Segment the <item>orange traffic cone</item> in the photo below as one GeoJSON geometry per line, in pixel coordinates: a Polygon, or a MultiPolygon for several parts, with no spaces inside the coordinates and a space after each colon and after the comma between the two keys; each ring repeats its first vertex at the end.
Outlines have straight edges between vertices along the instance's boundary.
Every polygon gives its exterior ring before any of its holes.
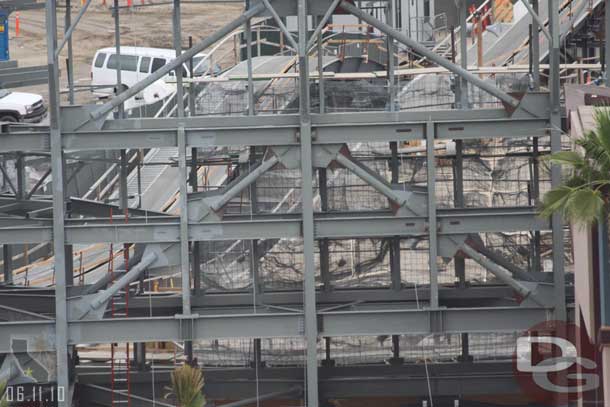
{"type": "Polygon", "coordinates": [[[15,37],[19,37],[20,33],[20,13],[18,12],[16,12],[15,21],[15,37]]]}

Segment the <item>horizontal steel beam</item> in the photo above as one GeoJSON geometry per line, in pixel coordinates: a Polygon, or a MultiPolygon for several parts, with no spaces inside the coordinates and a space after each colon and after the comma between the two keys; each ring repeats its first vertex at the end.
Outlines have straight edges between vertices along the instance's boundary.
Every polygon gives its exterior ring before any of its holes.
{"type": "MultiPolygon", "coordinates": [[[[119,207],[119,206],[97,201],[71,197],[68,203],[68,209],[71,213],[85,216],[98,217],[109,217],[111,212],[115,216],[124,216],[124,210],[119,207]]],[[[168,215],[163,212],[151,211],[143,209],[133,208],[128,208],[128,218],[137,217],[164,217],[168,215]]]]}
{"type": "MultiPolygon", "coordinates": [[[[303,315],[297,312],[289,313],[251,312],[251,307],[243,311],[233,308],[224,311],[216,310],[214,314],[198,315],[193,313],[192,318],[168,317],[155,317],[121,318],[85,321],[68,321],[69,344],[102,344],[120,342],[150,342],[236,338],[303,337],[303,315]]],[[[350,311],[318,312],[320,336],[334,336],[448,333],[477,332],[511,332],[524,330],[549,318],[548,310],[543,308],[511,307],[414,309],[396,308],[387,309],[366,309],[350,311]]],[[[31,338],[32,347],[36,343],[36,351],[54,350],[54,321],[37,321],[0,322],[0,353],[10,353],[11,338],[31,338]]]]}
{"type": "MultiPolygon", "coordinates": [[[[107,219],[79,219],[67,220],[66,233],[66,243],[70,244],[175,242],[179,241],[179,218],[170,216],[166,218],[148,219],[134,218],[130,219],[130,224],[110,224],[107,219]],[[139,223],[145,221],[152,223],[139,223]]],[[[438,235],[480,233],[532,231],[548,230],[550,226],[547,220],[540,218],[534,208],[481,208],[479,209],[447,209],[438,211],[438,235]]],[[[315,216],[315,238],[338,239],[428,235],[427,217],[404,217],[378,213],[352,213],[315,216]]],[[[301,237],[301,221],[299,213],[290,216],[270,215],[226,217],[222,222],[189,223],[189,241],[257,239],[297,238],[301,237]]],[[[50,225],[36,225],[29,221],[24,221],[24,226],[15,226],[0,228],[0,244],[37,243],[49,241],[52,235],[50,225]]]]}
{"type": "MultiPolygon", "coordinates": [[[[430,294],[429,287],[405,288],[399,290],[393,290],[386,288],[338,289],[327,292],[319,290],[316,296],[319,309],[328,308],[335,305],[353,302],[355,298],[364,303],[406,303],[415,301],[428,302],[430,294]]],[[[516,301],[513,289],[503,285],[482,285],[463,288],[444,286],[439,287],[439,297],[442,306],[455,307],[515,305],[516,301]]],[[[0,306],[15,308],[52,317],[54,313],[54,291],[49,289],[0,289],[0,306]]],[[[181,295],[170,295],[138,296],[130,298],[129,313],[133,317],[150,315],[151,304],[155,315],[173,315],[181,312],[181,295]]],[[[242,307],[253,305],[252,292],[239,291],[237,292],[205,292],[201,294],[192,293],[192,304],[194,308],[242,307]]],[[[265,291],[257,296],[262,304],[273,306],[299,306],[303,303],[302,291],[295,291],[265,291]]],[[[90,286],[76,286],[70,288],[69,296],[79,295],[90,286]]],[[[568,285],[566,292],[567,298],[574,298],[573,287],[568,285]]]]}
{"type": "Polygon", "coordinates": [[[369,310],[356,312],[350,311],[344,311],[324,312],[320,313],[322,321],[321,336],[348,336],[392,334],[458,333],[463,332],[511,332],[525,330],[541,321],[545,321],[550,315],[546,309],[539,308],[493,307],[491,308],[449,308],[410,310],[369,310]]]}
{"type": "Polygon", "coordinates": [[[38,0],[4,0],[0,2],[0,10],[4,11],[9,13],[14,11],[40,9],[44,8],[45,6],[44,2],[38,2],[38,0]]]}
{"type": "MultiPolygon", "coordinates": [[[[386,112],[338,113],[312,116],[313,144],[332,144],[350,142],[377,142],[404,141],[424,138],[424,129],[428,121],[433,121],[436,125],[437,138],[442,139],[541,137],[548,135],[549,121],[545,118],[517,117],[509,118],[503,109],[482,109],[465,112],[453,110],[426,112],[399,112],[392,114],[386,112]]],[[[231,145],[252,145],[265,146],[298,144],[299,115],[278,115],[273,116],[233,117],[229,122],[223,117],[189,117],[184,120],[188,148],[231,145]]],[[[74,131],[69,128],[62,130],[63,149],[68,150],[102,150],[136,148],[177,147],[177,119],[167,118],[163,119],[132,119],[107,121],[101,130],[94,129],[74,131]]],[[[25,151],[49,151],[48,131],[0,133],[0,152],[25,151]]],[[[71,109],[65,109],[69,118],[71,109]]]]}
{"type": "Polygon", "coordinates": [[[9,152],[21,151],[34,152],[50,152],[50,140],[48,132],[38,131],[34,132],[20,132],[6,133],[0,132],[0,152],[4,153],[9,152]]]}
{"type": "Polygon", "coordinates": [[[38,66],[14,68],[0,69],[0,86],[3,88],[12,88],[30,86],[48,83],[49,73],[48,66],[44,65],[45,66],[38,66]]]}
{"type": "MultiPolygon", "coordinates": [[[[316,295],[317,304],[319,309],[352,302],[356,299],[361,302],[368,303],[412,302],[417,300],[424,302],[428,301],[430,293],[429,287],[418,287],[417,289],[409,288],[398,290],[382,289],[336,289],[332,291],[318,291],[316,295]]],[[[513,297],[514,291],[508,286],[478,286],[464,289],[449,287],[439,287],[439,294],[441,303],[462,306],[467,303],[480,305],[486,302],[494,302],[513,297]]],[[[236,306],[252,305],[253,300],[251,292],[231,293],[206,293],[196,296],[192,296],[192,304],[194,308],[205,307],[236,306]]],[[[303,304],[302,291],[285,291],[269,292],[265,291],[257,296],[261,303],[266,305],[287,306],[303,304]]],[[[180,302],[180,296],[151,298],[154,310],[164,309],[179,312],[180,302]]],[[[146,313],[149,309],[151,300],[147,297],[137,297],[129,300],[130,313],[135,312],[139,309],[146,313]]],[[[0,304],[5,303],[0,297],[0,304]]]]}
{"type": "MultiPolygon", "coordinates": [[[[406,364],[398,366],[382,365],[370,365],[323,367],[319,369],[320,388],[321,392],[320,397],[324,399],[385,396],[390,397],[419,397],[428,395],[427,379],[429,380],[435,397],[489,395],[497,396],[503,394],[515,395],[521,392],[516,379],[511,361],[478,363],[430,363],[406,364]]],[[[205,392],[208,399],[240,399],[255,394],[257,385],[261,394],[285,390],[297,384],[302,384],[304,370],[300,367],[268,367],[258,370],[248,368],[217,368],[205,367],[205,392]]],[[[91,367],[79,371],[79,384],[109,387],[110,377],[108,368],[93,372],[91,367]]],[[[141,372],[131,371],[131,384],[135,394],[151,397],[151,371],[141,372]]],[[[164,388],[169,385],[171,369],[157,367],[154,373],[155,385],[159,388],[164,388]]],[[[96,401],[86,396],[85,401],[96,401]]]]}

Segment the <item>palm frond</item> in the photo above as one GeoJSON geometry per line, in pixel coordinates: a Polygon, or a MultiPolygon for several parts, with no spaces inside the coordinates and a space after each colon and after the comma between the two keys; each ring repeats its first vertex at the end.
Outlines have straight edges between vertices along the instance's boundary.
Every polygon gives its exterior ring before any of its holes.
{"type": "Polygon", "coordinates": [[[576,169],[580,169],[588,165],[584,156],[574,151],[563,151],[552,154],[548,157],[548,161],[554,164],[564,165],[572,167],[576,169]]]}
{"type": "Polygon", "coordinates": [[[585,187],[577,188],[563,185],[547,192],[544,197],[541,210],[541,216],[545,217],[549,217],[555,213],[559,213],[564,220],[573,222],[582,225],[594,223],[600,214],[605,205],[601,190],[590,187],[585,187]]]}
{"type": "Polygon", "coordinates": [[[605,158],[610,159],[610,110],[607,108],[600,108],[595,111],[596,131],[595,131],[599,141],[600,145],[603,149],[605,154],[605,158]]]}
{"type": "Polygon", "coordinates": [[[597,169],[606,174],[610,169],[610,109],[605,108],[596,110],[595,117],[596,126],[594,130],[587,132],[582,139],[578,140],[577,144],[583,147],[587,159],[592,160],[597,169]]]}
{"type": "Polygon", "coordinates": [[[580,225],[592,224],[598,218],[604,205],[604,201],[599,191],[591,188],[582,188],[571,193],[566,206],[565,218],[571,220],[580,225]]]}
{"type": "Polygon", "coordinates": [[[548,217],[555,213],[559,213],[565,220],[579,224],[593,224],[604,211],[610,201],[610,109],[602,108],[595,111],[595,129],[584,134],[584,136],[575,143],[583,150],[561,152],[553,154],[548,158],[549,163],[562,165],[568,172],[564,173],[565,178],[563,184],[546,193],[543,199],[541,207],[541,216],[548,217]]]}
{"type": "Polygon", "coordinates": [[[562,185],[547,192],[544,196],[541,209],[541,216],[547,218],[558,212],[564,217],[566,213],[566,207],[570,197],[570,193],[575,189],[566,185],[562,185]]]}

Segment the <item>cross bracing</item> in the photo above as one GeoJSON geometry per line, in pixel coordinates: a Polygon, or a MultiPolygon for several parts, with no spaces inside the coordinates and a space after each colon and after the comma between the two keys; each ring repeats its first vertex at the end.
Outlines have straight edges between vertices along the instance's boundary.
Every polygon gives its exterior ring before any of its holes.
{"type": "MultiPolygon", "coordinates": [[[[413,80],[351,81],[310,79],[317,67],[334,63],[310,52],[306,15],[319,8],[319,19],[332,2],[294,2],[300,33],[294,37],[297,47],[267,66],[251,56],[238,67],[246,80],[212,83],[186,104],[177,103],[169,117],[139,118],[121,113],[122,105],[151,82],[152,78],[98,106],[64,106],[59,103],[59,74],[51,68],[51,124],[47,127],[13,127],[0,134],[0,150],[51,154],[52,197],[32,197],[29,209],[10,207],[13,197],[6,196],[6,215],[0,219],[0,243],[17,246],[53,242],[53,260],[16,273],[13,281],[30,281],[55,288],[45,292],[56,309],[33,320],[16,322],[8,316],[0,331],[8,344],[14,335],[50,338],[37,349],[57,352],[57,383],[70,386],[68,348],[86,344],[122,342],[194,342],[187,358],[214,351],[214,341],[223,339],[228,352],[237,353],[243,340],[269,338],[262,351],[271,366],[283,359],[271,351],[273,338],[296,338],[293,346],[286,347],[298,366],[304,366],[302,397],[309,406],[318,406],[318,384],[327,385],[318,373],[318,354],[323,338],[337,338],[329,351],[347,364],[396,356],[409,360],[450,358],[452,346],[441,342],[470,332],[473,357],[483,359],[494,356],[494,346],[477,350],[477,343],[492,339],[510,345],[515,333],[549,317],[566,317],[562,224],[537,217],[536,204],[541,192],[558,182],[559,173],[537,165],[539,157],[561,147],[557,84],[549,80],[540,92],[512,93],[524,89],[521,75],[481,80],[478,74],[429,54],[388,24],[346,2],[341,5],[376,29],[380,38],[392,37],[391,47],[403,43],[452,73],[413,80]],[[155,176],[141,194],[165,194],[159,205],[138,208],[137,190],[124,183],[138,171],[115,159],[121,172],[108,202],[64,196],[62,189],[63,155],[84,151],[137,149],[167,151],[156,165],[173,175],[155,176]],[[130,296],[130,316],[112,318],[108,306],[114,290],[122,289],[130,296]],[[128,244],[129,262],[117,261],[115,288],[104,278],[107,266],[120,244],[128,244]],[[396,355],[370,347],[371,338],[389,337],[385,346],[399,336],[396,355]],[[257,68],[270,67],[277,73],[294,72],[297,77],[253,80],[257,68]],[[79,268],[77,252],[85,253],[82,289],[67,270],[79,268]],[[461,110],[455,85],[462,78],[471,83],[461,88],[471,99],[461,110]],[[167,289],[167,293],[152,295],[155,284],[167,289]],[[463,262],[463,277],[457,272],[463,262]]],[[[257,2],[232,23],[192,48],[201,51],[245,24],[248,38],[248,19],[276,6],[257,2]]],[[[50,63],[56,62],[55,1],[48,4],[50,63]]],[[[33,294],[16,289],[3,306],[29,307],[15,297],[33,294]]],[[[558,49],[558,26],[551,20],[548,30],[553,39],[550,55],[558,49]]],[[[178,80],[175,99],[186,100],[191,96],[178,80]]],[[[550,60],[551,79],[558,79],[558,61],[550,60]]],[[[186,54],[165,68],[168,72],[189,58],[186,54]]],[[[174,29],[179,32],[180,16],[174,16],[174,29]]],[[[497,352],[507,361],[510,352],[497,352]]],[[[277,13],[293,13],[278,6],[277,13]]]]}

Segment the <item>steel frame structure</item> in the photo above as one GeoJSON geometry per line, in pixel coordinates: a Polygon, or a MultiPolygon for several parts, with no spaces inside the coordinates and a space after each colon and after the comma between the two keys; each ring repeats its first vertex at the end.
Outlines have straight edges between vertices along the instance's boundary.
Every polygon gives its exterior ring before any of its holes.
{"type": "MultiPolygon", "coordinates": [[[[302,337],[307,343],[305,390],[308,407],[319,406],[317,339],[324,336],[511,331],[525,329],[548,318],[565,319],[567,311],[563,259],[563,226],[558,216],[550,223],[537,217],[535,208],[473,209],[438,209],[434,193],[428,196],[426,216],[396,216],[391,213],[349,213],[338,216],[313,212],[313,147],[332,144],[376,141],[392,143],[411,140],[427,140],[428,190],[434,191],[436,162],[434,140],[491,139],[501,137],[551,137],[552,152],[561,150],[558,1],[548,0],[549,16],[548,32],[551,39],[549,93],[531,93],[519,100],[484,82],[468,71],[465,57],[459,67],[435,55],[390,26],[369,15],[348,2],[294,0],[298,18],[299,114],[255,116],[251,93],[249,115],[242,117],[187,117],[180,103],[176,118],[144,119],[105,118],[108,114],[145,87],[236,28],[244,25],[250,43],[249,19],[270,10],[275,17],[274,2],[252,2],[237,19],[183,54],[180,39],[180,0],[174,0],[173,33],[178,60],[100,107],[62,106],[60,102],[59,52],[66,42],[69,46],[82,14],[67,29],[64,41],[58,45],[57,20],[57,0],[47,0],[46,17],[47,21],[50,121],[49,129],[10,130],[0,133],[0,152],[43,152],[51,155],[53,182],[52,221],[41,219],[0,219],[0,245],[53,242],[56,281],[53,319],[0,322],[0,352],[10,352],[10,337],[36,335],[55,337],[48,349],[57,352],[57,385],[70,389],[69,347],[81,343],[177,341],[239,337],[257,338],[280,337],[302,337]],[[330,113],[311,111],[307,49],[317,40],[307,32],[308,6],[332,10],[337,4],[389,36],[391,46],[399,42],[420,51],[422,55],[454,72],[459,82],[461,110],[410,112],[330,113]],[[451,290],[439,288],[436,262],[439,237],[480,232],[550,231],[553,236],[554,303],[542,306],[445,307],[443,303],[451,290]],[[100,242],[117,243],[179,243],[182,284],[181,304],[172,304],[175,315],[79,321],[70,317],[71,273],[67,273],[66,245],[100,242]],[[180,215],[143,221],[133,218],[129,224],[111,224],[102,216],[83,219],[67,219],[64,191],[64,155],[67,150],[100,150],[156,147],[178,147],[179,159],[180,215]],[[187,194],[188,190],[187,149],[229,145],[298,147],[300,154],[302,181],[302,213],[279,216],[228,217],[220,221],[194,222],[188,218],[187,194]],[[315,283],[314,245],[322,239],[372,237],[398,238],[415,234],[429,237],[431,285],[426,295],[427,308],[411,310],[400,303],[335,310],[319,309],[320,296],[315,283]],[[189,242],[215,240],[289,238],[302,238],[304,260],[303,307],[292,312],[256,311],[244,306],[236,312],[199,312],[195,309],[210,298],[191,288],[189,242]],[[506,109],[469,110],[466,82],[470,82],[504,101],[506,109]]],[[[395,284],[392,291],[398,300],[409,293],[395,284]]],[[[560,168],[552,168],[552,185],[560,183],[560,168]]],[[[460,1],[461,21],[465,25],[466,1],[460,1]]],[[[534,0],[530,9],[536,25],[538,0],[534,0]]],[[[177,74],[178,100],[182,100],[182,78],[177,74]]],[[[338,292],[339,302],[347,300],[351,294],[338,292]]],[[[329,19],[329,11],[319,21],[319,29],[329,19]]],[[[462,36],[462,55],[466,55],[466,36],[462,36]]],[[[252,68],[250,62],[247,79],[252,83],[252,68]]],[[[120,53],[120,36],[116,46],[120,53]]]]}

